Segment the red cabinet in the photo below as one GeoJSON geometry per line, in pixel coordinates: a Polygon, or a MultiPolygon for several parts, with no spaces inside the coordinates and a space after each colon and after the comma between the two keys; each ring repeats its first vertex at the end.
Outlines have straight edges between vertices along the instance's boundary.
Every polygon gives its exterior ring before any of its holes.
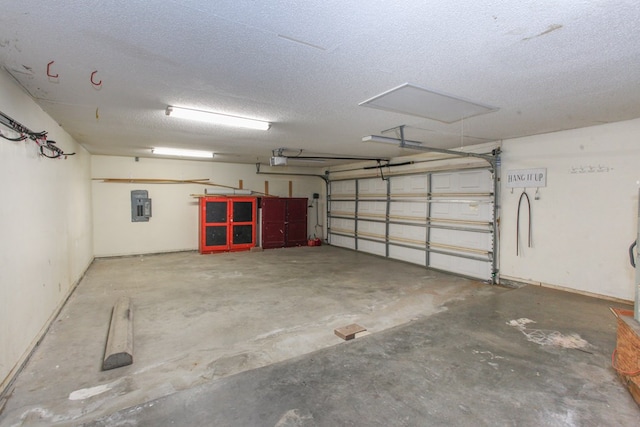
{"type": "Polygon", "coordinates": [[[261,222],[262,230],[262,247],[266,249],[273,248],[297,246],[307,246],[307,218],[308,200],[305,198],[273,198],[261,198],[262,218],[261,222]]]}
{"type": "Polygon", "coordinates": [[[226,197],[217,196],[213,197],[200,197],[199,202],[199,253],[208,253],[230,251],[248,250],[256,244],[256,197],[226,197]]]}

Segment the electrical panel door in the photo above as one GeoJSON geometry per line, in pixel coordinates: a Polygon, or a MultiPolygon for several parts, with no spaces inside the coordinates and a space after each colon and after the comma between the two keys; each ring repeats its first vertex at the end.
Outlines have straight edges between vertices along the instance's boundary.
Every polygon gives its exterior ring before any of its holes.
{"type": "Polygon", "coordinates": [[[131,190],[131,222],[148,222],[151,215],[151,200],[148,196],[148,192],[145,190],[131,190]]]}

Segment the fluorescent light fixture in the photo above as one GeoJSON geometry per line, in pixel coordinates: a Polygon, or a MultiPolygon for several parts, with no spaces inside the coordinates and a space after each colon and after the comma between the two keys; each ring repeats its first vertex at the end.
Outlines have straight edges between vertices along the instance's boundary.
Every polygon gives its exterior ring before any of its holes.
{"type": "Polygon", "coordinates": [[[152,149],[152,153],[158,155],[162,155],[184,157],[207,158],[213,158],[215,153],[208,151],[190,150],[182,149],[161,147],[157,147],[152,149]]]}
{"type": "MultiPolygon", "coordinates": [[[[362,138],[362,142],[371,142],[391,144],[396,145],[400,145],[402,141],[401,139],[381,136],[375,135],[367,136],[362,138]]],[[[423,142],[406,140],[404,142],[405,146],[421,146],[423,142]]]]}
{"type": "Polygon", "coordinates": [[[358,104],[362,106],[411,115],[447,123],[452,123],[467,118],[496,111],[498,108],[423,88],[407,83],[375,96],[358,104]]]}
{"type": "Polygon", "coordinates": [[[168,116],[193,120],[214,124],[230,126],[261,130],[269,130],[271,123],[264,121],[240,117],[205,111],[171,106],[166,107],[166,115],[168,116]]]}

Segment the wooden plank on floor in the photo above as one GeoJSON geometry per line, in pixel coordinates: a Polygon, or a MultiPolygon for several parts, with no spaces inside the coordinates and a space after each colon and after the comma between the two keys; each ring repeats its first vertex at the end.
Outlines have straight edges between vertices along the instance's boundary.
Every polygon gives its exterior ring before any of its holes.
{"type": "Polygon", "coordinates": [[[350,340],[355,338],[356,334],[362,332],[366,331],[367,329],[357,324],[352,324],[336,329],[335,328],[334,332],[337,336],[345,340],[350,340]]]}
{"type": "Polygon", "coordinates": [[[102,368],[104,370],[108,370],[132,364],[133,360],[133,315],[131,301],[129,297],[121,297],[116,303],[113,308],[109,331],[102,368]]]}

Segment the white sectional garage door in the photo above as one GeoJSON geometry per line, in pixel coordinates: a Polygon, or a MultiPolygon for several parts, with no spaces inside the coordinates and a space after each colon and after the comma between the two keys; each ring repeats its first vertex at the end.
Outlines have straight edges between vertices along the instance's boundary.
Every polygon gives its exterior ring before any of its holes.
{"type": "Polygon", "coordinates": [[[329,244],[417,264],[436,269],[489,281],[493,281],[494,225],[494,189],[493,176],[487,168],[467,170],[436,172],[389,177],[385,180],[378,178],[362,178],[330,181],[329,201],[329,244]]]}

